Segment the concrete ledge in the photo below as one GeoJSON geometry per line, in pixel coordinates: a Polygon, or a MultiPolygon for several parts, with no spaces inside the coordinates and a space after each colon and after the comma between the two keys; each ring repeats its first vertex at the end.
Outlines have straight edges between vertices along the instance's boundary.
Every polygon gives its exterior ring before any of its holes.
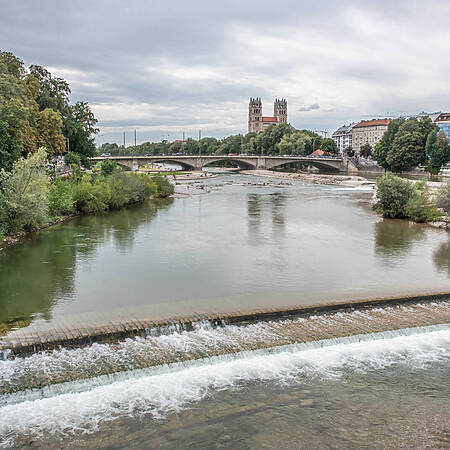
{"type": "MultiPolygon", "coordinates": [[[[167,327],[175,327],[175,330],[192,330],[196,322],[208,321],[214,326],[219,326],[225,324],[246,324],[261,321],[275,320],[341,311],[423,302],[443,301],[450,300],[450,292],[439,292],[435,293],[416,295],[384,297],[303,305],[247,311],[243,310],[224,313],[196,313],[186,316],[172,317],[162,320],[143,319],[131,318],[118,323],[105,323],[105,325],[79,328],[64,326],[42,332],[33,329],[28,335],[25,329],[16,331],[0,338],[0,358],[7,355],[24,356],[41,351],[55,349],[61,346],[71,348],[89,345],[95,342],[110,342],[141,335],[155,334],[167,332],[167,327]]],[[[450,323],[450,315],[444,319],[450,323]]]]}

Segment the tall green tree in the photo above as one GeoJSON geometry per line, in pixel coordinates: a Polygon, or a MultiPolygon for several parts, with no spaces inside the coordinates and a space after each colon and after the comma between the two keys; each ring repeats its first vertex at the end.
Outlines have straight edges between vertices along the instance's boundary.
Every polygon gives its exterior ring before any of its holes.
{"type": "Polygon", "coordinates": [[[390,165],[387,159],[389,151],[390,151],[396,134],[401,125],[405,122],[404,118],[393,119],[389,124],[388,127],[381,140],[375,145],[373,153],[373,157],[377,162],[380,166],[386,169],[391,169],[390,165]]]}
{"type": "Polygon", "coordinates": [[[412,118],[401,124],[398,130],[395,134],[391,147],[387,154],[386,161],[392,171],[399,172],[415,167],[425,161],[425,150],[423,140],[422,129],[421,125],[417,119],[412,118]]]}
{"type": "Polygon", "coordinates": [[[449,142],[444,132],[442,131],[438,134],[433,130],[431,130],[428,135],[425,148],[426,153],[427,157],[427,162],[426,169],[429,173],[434,174],[438,174],[443,166],[450,161],[450,149],[449,142]]]}
{"type": "Polygon", "coordinates": [[[322,141],[321,148],[323,151],[335,154],[337,154],[339,150],[336,143],[333,139],[329,138],[324,138],[322,141]]]}

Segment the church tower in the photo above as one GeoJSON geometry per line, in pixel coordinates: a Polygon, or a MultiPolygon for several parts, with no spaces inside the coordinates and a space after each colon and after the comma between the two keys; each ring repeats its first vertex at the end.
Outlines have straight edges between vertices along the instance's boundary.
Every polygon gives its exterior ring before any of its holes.
{"type": "Polygon", "coordinates": [[[287,100],[285,99],[275,99],[274,106],[274,117],[276,117],[277,121],[277,123],[286,123],[287,121],[287,100]]]}
{"type": "Polygon", "coordinates": [[[249,105],[248,128],[248,132],[254,132],[258,133],[258,132],[262,131],[263,126],[262,119],[262,103],[261,98],[250,98],[249,105]]]}

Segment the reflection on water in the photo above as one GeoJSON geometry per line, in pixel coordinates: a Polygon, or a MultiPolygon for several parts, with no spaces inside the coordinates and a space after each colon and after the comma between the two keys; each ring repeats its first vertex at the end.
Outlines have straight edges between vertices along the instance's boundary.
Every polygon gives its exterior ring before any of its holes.
{"type": "Polygon", "coordinates": [[[436,266],[440,271],[447,272],[450,278],[450,240],[446,241],[448,242],[444,242],[440,245],[438,247],[433,254],[433,260],[436,266]]]}
{"type": "Polygon", "coordinates": [[[407,222],[403,220],[385,219],[375,223],[376,245],[376,252],[383,256],[392,257],[406,255],[415,243],[426,239],[427,235],[425,226],[407,222]]]}
{"type": "Polygon", "coordinates": [[[276,181],[241,175],[223,175],[203,182],[212,189],[209,194],[159,202],[153,202],[104,215],[82,217],[38,233],[30,240],[0,252],[0,322],[37,317],[49,319],[87,313],[99,313],[106,319],[114,312],[148,309],[155,315],[171,315],[306,304],[314,302],[376,296],[448,290],[449,280],[448,265],[449,251],[447,232],[403,221],[381,220],[367,207],[371,192],[297,183],[287,186],[276,181]]]}
{"type": "Polygon", "coordinates": [[[62,297],[71,299],[74,289],[74,280],[79,265],[88,268],[91,263],[95,265],[94,258],[95,251],[106,242],[111,241],[118,250],[125,252],[131,250],[134,235],[138,227],[150,222],[159,209],[169,206],[173,202],[172,198],[148,202],[144,205],[133,207],[103,215],[76,218],[70,222],[53,227],[52,230],[43,230],[22,244],[10,248],[0,253],[0,322],[7,322],[17,320],[28,320],[37,314],[45,319],[50,318],[50,310],[55,300],[62,297]]]}

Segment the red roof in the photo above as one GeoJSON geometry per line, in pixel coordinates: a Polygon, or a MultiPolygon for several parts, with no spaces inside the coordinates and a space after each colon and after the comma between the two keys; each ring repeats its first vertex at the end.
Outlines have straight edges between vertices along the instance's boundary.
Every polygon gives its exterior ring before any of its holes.
{"type": "Polygon", "coordinates": [[[275,117],[262,117],[262,121],[265,122],[278,122],[277,118],[275,117]]]}
{"type": "Polygon", "coordinates": [[[354,126],[353,128],[367,127],[369,126],[388,125],[391,121],[391,119],[373,119],[375,120],[362,121],[354,126]]]}
{"type": "Polygon", "coordinates": [[[435,120],[435,122],[437,122],[450,121],[450,113],[441,113],[435,120]]]}
{"type": "Polygon", "coordinates": [[[335,156],[332,153],[323,151],[324,150],[318,149],[312,153],[308,156],[335,156]]]}

